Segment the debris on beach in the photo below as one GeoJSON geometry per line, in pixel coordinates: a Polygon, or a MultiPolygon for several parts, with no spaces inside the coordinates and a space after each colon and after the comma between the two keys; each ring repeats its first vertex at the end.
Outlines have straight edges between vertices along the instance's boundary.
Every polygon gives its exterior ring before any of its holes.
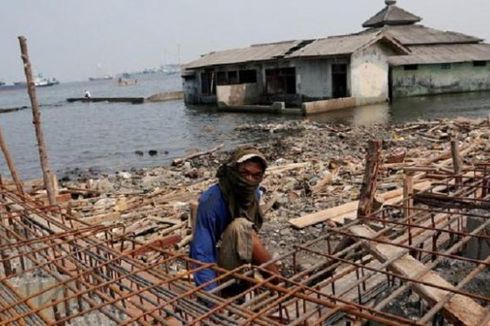
{"type": "MultiPolygon", "coordinates": [[[[459,118],[454,120],[422,121],[390,126],[381,125],[352,127],[303,121],[239,126],[235,131],[239,133],[266,133],[267,140],[256,144],[269,160],[269,166],[262,184],[264,191],[261,204],[267,220],[259,234],[281,268],[284,277],[271,287],[257,276],[257,286],[264,297],[276,298],[275,290],[293,297],[269,308],[278,316],[284,307],[291,310],[281,321],[285,323],[304,318],[314,321],[320,318],[373,320],[390,324],[444,317],[471,326],[476,319],[483,320],[488,303],[488,258],[483,256],[485,235],[480,233],[489,208],[490,179],[490,121],[459,118]],[[463,247],[477,248],[475,258],[464,258],[463,247]],[[345,306],[332,304],[331,296],[346,301],[345,306]],[[471,220],[480,221],[476,228],[468,229],[471,220]],[[465,302],[465,312],[454,303],[460,301],[465,302]],[[299,303],[306,311],[292,312],[299,303]],[[334,308],[342,312],[329,314],[325,310],[334,308]],[[380,151],[374,152],[370,146],[377,143],[380,151]]],[[[104,318],[117,321],[118,315],[132,315],[136,319],[146,306],[155,309],[157,300],[136,302],[140,292],[146,293],[147,297],[169,302],[164,314],[151,314],[150,320],[180,320],[176,311],[183,308],[190,317],[195,313],[192,307],[173,305],[176,295],[181,295],[201,309],[202,302],[193,300],[192,270],[199,267],[188,261],[188,246],[192,238],[192,227],[199,194],[215,182],[216,170],[230,154],[221,146],[196,150],[166,166],[117,172],[108,176],[98,171],[74,171],[60,178],[57,188],[58,209],[47,206],[47,195],[41,179],[24,183],[25,193],[40,207],[46,207],[30,217],[39,233],[51,228],[45,244],[61,250],[89,250],[97,242],[90,257],[82,255],[52,270],[42,270],[59,281],[71,275],[98,296],[101,305],[108,308],[104,318]],[[105,288],[102,281],[73,275],[76,265],[119,285],[105,288]],[[136,299],[127,302],[132,308],[110,304],[110,298],[125,298],[129,295],[136,299]],[[105,265],[104,260],[93,266],[97,254],[117,263],[105,265]],[[169,282],[172,295],[159,287],[159,283],[169,282]],[[148,266],[159,266],[152,275],[148,266]],[[55,223],[57,213],[64,220],[55,223]],[[137,271],[138,278],[131,278],[133,271],[137,271]]],[[[24,256],[25,248],[6,251],[3,269],[5,275],[16,275],[15,269],[23,268],[21,262],[8,263],[18,250],[24,256]]],[[[53,309],[54,319],[77,319],[74,300],[64,313],[53,309]]],[[[233,316],[236,311],[219,297],[200,294],[221,304],[233,316]]],[[[21,207],[23,203],[13,194],[8,192],[6,205],[21,207]]],[[[79,311],[89,311],[91,317],[98,318],[86,302],[77,305],[79,311]]],[[[3,180],[6,191],[15,191],[15,184],[3,180]]],[[[253,312],[246,309],[244,318],[252,318],[253,312]]],[[[269,313],[256,317],[269,319],[269,313]]],[[[223,317],[217,312],[209,318],[223,317]]],[[[25,241],[17,245],[31,244],[25,241]]]]}

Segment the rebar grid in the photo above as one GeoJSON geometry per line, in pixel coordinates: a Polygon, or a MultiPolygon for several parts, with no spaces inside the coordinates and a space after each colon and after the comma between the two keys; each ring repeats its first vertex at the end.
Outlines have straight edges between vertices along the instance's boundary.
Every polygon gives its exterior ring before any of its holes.
{"type": "Polygon", "coordinates": [[[351,305],[348,301],[336,302],[329,296],[301,284],[284,279],[276,280],[274,276],[268,280],[258,281],[253,276],[258,267],[243,267],[233,271],[226,271],[216,268],[220,275],[217,281],[239,280],[250,284],[250,289],[231,299],[225,299],[200,291],[207,284],[197,287],[192,285],[191,275],[199,269],[210,267],[181,256],[155,248],[160,254],[159,260],[146,264],[136,260],[132,256],[140,244],[125,235],[117,237],[112,234],[118,225],[108,227],[88,226],[75,230],[69,229],[72,222],[82,223],[51,209],[45,210],[24,198],[17,198],[15,193],[2,192],[3,208],[0,232],[7,240],[0,245],[3,254],[0,267],[4,267],[0,284],[11,286],[14,280],[36,273],[52,280],[48,285],[26,294],[18,294],[14,300],[1,301],[0,316],[3,324],[22,324],[39,317],[39,324],[60,324],[81,318],[92,313],[99,313],[115,324],[134,323],[148,325],[155,322],[168,324],[170,319],[185,324],[200,323],[209,324],[243,324],[278,325],[285,322],[299,324],[320,318],[319,310],[326,307],[332,312],[341,311],[356,318],[371,319],[394,325],[410,322],[405,319],[351,305]],[[270,299],[257,301],[253,308],[240,302],[262,296],[270,299]],[[280,286],[274,285],[269,281],[282,282],[280,286]],[[55,297],[44,298],[56,293],[55,297]]]}
{"type": "MultiPolygon", "coordinates": [[[[350,320],[370,320],[389,325],[421,325],[433,320],[437,314],[449,319],[461,317],[450,308],[451,300],[463,297],[483,309],[490,303],[490,297],[470,291],[465,286],[481,273],[489,270],[490,260],[461,257],[460,251],[469,241],[488,242],[490,238],[485,232],[490,224],[488,216],[469,209],[488,204],[488,177],[479,175],[464,181],[459,188],[447,191],[446,200],[462,200],[472,205],[444,208],[412,206],[409,217],[404,217],[404,207],[388,207],[365,218],[354,220],[339,228],[327,228],[328,233],[312,242],[298,246],[275,261],[292,267],[289,277],[271,276],[257,280],[256,274],[268,275],[262,267],[244,266],[228,272],[211,265],[199,263],[179,254],[152,247],[157,254],[152,261],[144,263],[134,257],[142,245],[126,233],[123,226],[92,226],[63,213],[56,207],[44,207],[13,192],[0,189],[0,288],[5,295],[0,296],[0,324],[61,324],[95,316],[119,324],[198,324],[319,325],[342,318],[350,320]],[[225,299],[202,290],[207,284],[197,287],[192,284],[192,274],[203,268],[214,268],[219,274],[220,288],[239,281],[248,283],[248,289],[234,297],[225,299]],[[440,274],[446,262],[466,264],[473,267],[464,277],[442,284],[425,279],[426,275],[440,274]],[[407,292],[415,293],[420,306],[416,313],[408,314],[394,310],[388,303],[398,300],[403,303],[407,292]],[[408,257],[422,267],[408,274],[396,266],[408,257]],[[481,226],[470,232],[465,229],[467,218],[480,218],[484,220],[481,226]],[[34,280],[44,285],[29,292],[24,288],[34,280]],[[438,291],[442,298],[438,301],[420,290],[438,291]],[[348,245],[335,248],[338,238],[350,239],[348,245]],[[298,267],[309,258],[313,263],[305,268],[298,267]],[[383,250],[393,250],[390,255],[383,256],[383,250]]],[[[445,180],[446,189],[454,188],[450,181],[445,180]]],[[[482,313],[481,321],[489,317],[482,313]]]]}

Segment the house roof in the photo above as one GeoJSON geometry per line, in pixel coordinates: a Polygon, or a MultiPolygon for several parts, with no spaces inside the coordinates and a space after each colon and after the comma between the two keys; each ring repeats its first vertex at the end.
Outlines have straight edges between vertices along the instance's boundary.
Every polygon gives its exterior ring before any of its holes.
{"type": "Polygon", "coordinates": [[[391,66],[396,66],[414,64],[427,64],[450,63],[468,62],[477,61],[490,61],[490,44],[447,44],[424,46],[414,46],[410,47],[411,51],[411,55],[393,56],[388,59],[391,66]]]}
{"type": "Polygon", "coordinates": [[[204,55],[200,58],[189,63],[184,66],[185,69],[193,69],[207,66],[211,66],[231,64],[237,64],[251,62],[272,60],[272,59],[284,57],[290,49],[292,49],[297,45],[301,43],[301,41],[287,41],[283,42],[253,45],[246,48],[234,49],[212,52],[204,55]]]}
{"type": "Polygon", "coordinates": [[[257,62],[286,58],[331,57],[351,54],[362,48],[378,42],[383,42],[393,48],[400,56],[392,57],[389,62],[393,65],[470,61],[479,60],[486,60],[490,50],[486,44],[481,44],[482,39],[460,33],[448,31],[443,31],[415,24],[422,19],[397,7],[395,0],[386,0],[387,6],[364,24],[368,29],[358,33],[348,35],[328,37],[314,40],[290,41],[254,45],[244,48],[212,52],[202,56],[184,66],[184,69],[193,69],[223,65],[257,62]]]}
{"type": "Polygon", "coordinates": [[[376,28],[367,30],[360,33],[361,34],[379,33],[380,31],[391,35],[399,41],[405,46],[416,45],[446,44],[457,43],[478,43],[482,41],[482,39],[460,33],[449,31],[443,31],[421,25],[411,25],[407,26],[385,26],[381,28],[376,28]]]}
{"type": "Polygon", "coordinates": [[[415,24],[423,19],[398,7],[395,0],[386,0],[386,7],[362,24],[363,27],[381,27],[387,25],[408,25],[415,24]]]}
{"type": "Polygon", "coordinates": [[[379,32],[375,33],[330,37],[316,40],[309,44],[301,48],[287,56],[288,58],[301,57],[307,57],[349,55],[364,47],[371,45],[379,41],[383,41],[389,44],[396,49],[398,53],[407,54],[411,51],[390,35],[379,32]]]}
{"type": "Polygon", "coordinates": [[[244,48],[213,52],[205,55],[200,58],[185,65],[184,69],[193,69],[211,66],[246,63],[251,62],[265,61],[282,58],[314,57],[319,56],[325,57],[330,56],[349,55],[362,48],[380,41],[387,43],[400,54],[407,54],[411,51],[390,35],[379,32],[359,35],[350,35],[324,38],[316,40],[294,41],[254,45],[244,48]]]}

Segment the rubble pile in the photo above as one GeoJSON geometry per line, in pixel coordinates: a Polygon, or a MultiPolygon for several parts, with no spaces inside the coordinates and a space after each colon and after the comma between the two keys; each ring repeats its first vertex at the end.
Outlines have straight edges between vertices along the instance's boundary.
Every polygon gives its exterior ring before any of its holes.
{"type": "MultiPolygon", "coordinates": [[[[451,163],[450,139],[456,140],[466,162],[487,161],[490,151],[489,132],[489,121],[459,118],[455,120],[422,121],[400,125],[379,125],[360,127],[324,124],[306,121],[277,124],[242,125],[236,131],[245,135],[249,133],[262,133],[264,141],[256,144],[266,156],[270,163],[266,176],[262,184],[265,190],[262,202],[268,221],[262,229],[266,244],[275,254],[282,254],[293,244],[311,240],[323,233],[324,226],[335,222],[329,221],[299,229],[292,228],[288,220],[337,206],[358,199],[363,177],[367,141],[371,139],[382,139],[384,161],[378,186],[379,193],[401,189],[405,167],[416,166],[427,166],[447,172],[451,163]]],[[[181,235],[181,240],[175,245],[175,249],[185,250],[192,233],[191,211],[197,202],[200,193],[215,182],[215,174],[218,167],[227,158],[228,153],[218,148],[174,161],[174,165],[140,170],[122,171],[109,176],[99,176],[96,180],[86,173],[78,180],[61,182],[60,190],[71,195],[72,200],[67,205],[75,216],[90,224],[124,223],[127,232],[133,232],[138,241],[149,242],[173,234],[181,235]]]]}

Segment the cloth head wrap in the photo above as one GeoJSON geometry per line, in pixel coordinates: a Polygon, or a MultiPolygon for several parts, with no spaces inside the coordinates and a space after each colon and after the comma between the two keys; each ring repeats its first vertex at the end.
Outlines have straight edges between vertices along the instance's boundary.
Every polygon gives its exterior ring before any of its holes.
{"type": "Polygon", "coordinates": [[[239,148],[233,152],[227,162],[220,166],[217,173],[220,188],[227,202],[232,219],[239,217],[245,217],[254,223],[256,230],[260,229],[263,223],[264,216],[260,208],[259,201],[257,197],[257,191],[260,181],[252,181],[247,179],[240,175],[238,168],[240,164],[250,160],[256,160],[261,163],[264,171],[267,167],[267,162],[264,156],[255,148],[251,147],[239,148]]]}

